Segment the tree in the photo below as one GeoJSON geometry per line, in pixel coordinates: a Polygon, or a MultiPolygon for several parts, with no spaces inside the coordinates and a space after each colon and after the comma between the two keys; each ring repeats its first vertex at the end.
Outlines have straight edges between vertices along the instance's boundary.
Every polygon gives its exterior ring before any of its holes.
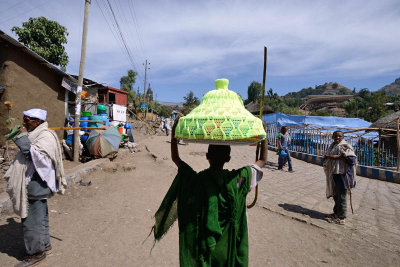
{"type": "Polygon", "coordinates": [[[252,81],[250,85],[248,87],[248,102],[255,101],[259,99],[261,94],[262,87],[261,83],[260,83],[256,81],[252,81]]]}
{"type": "Polygon", "coordinates": [[[329,111],[325,110],[318,110],[311,112],[310,116],[311,115],[312,116],[331,116],[335,114],[331,114],[329,111]]]}
{"type": "Polygon", "coordinates": [[[372,122],[374,122],[387,114],[386,105],[385,106],[386,100],[386,99],[384,95],[380,92],[374,92],[371,97],[370,106],[368,107],[368,111],[366,115],[366,120],[372,122]]]}
{"type": "Polygon", "coordinates": [[[165,117],[170,117],[172,113],[172,108],[168,106],[161,106],[161,111],[160,109],[159,115],[165,117]]]}
{"type": "Polygon", "coordinates": [[[350,101],[345,104],[345,108],[347,116],[348,117],[356,117],[357,115],[358,105],[356,100],[351,100],[353,101],[350,101]]]}
{"type": "Polygon", "coordinates": [[[150,86],[150,84],[149,84],[146,94],[146,99],[148,102],[152,102],[153,100],[153,92],[150,86]]]}
{"type": "Polygon", "coordinates": [[[137,72],[131,69],[132,70],[128,70],[127,74],[129,75],[125,76],[122,76],[120,79],[120,89],[128,92],[133,90],[133,86],[134,86],[136,80],[137,72]]]}
{"type": "Polygon", "coordinates": [[[185,102],[183,105],[182,112],[185,116],[187,114],[197,106],[201,103],[200,102],[198,98],[196,97],[192,91],[191,91],[185,96],[184,97],[185,102]]]}
{"type": "Polygon", "coordinates": [[[66,28],[55,21],[48,20],[45,17],[31,18],[27,22],[22,22],[22,28],[15,26],[11,30],[18,35],[18,41],[22,43],[29,48],[48,61],[56,65],[60,66],[64,72],[68,63],[68,56],[65,50],[64,43],[66,45],[68,33],[66,28]]]}

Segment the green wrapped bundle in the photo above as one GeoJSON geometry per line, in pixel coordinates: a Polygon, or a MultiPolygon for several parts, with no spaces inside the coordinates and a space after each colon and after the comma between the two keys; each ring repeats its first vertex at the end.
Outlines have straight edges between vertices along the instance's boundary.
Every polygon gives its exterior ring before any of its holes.
{"type": "Polygon", "coordinates": [[[14,138],[15,137],[20,134],[20,131],[22,127],[20,126],[22,125],[15,125],[12,129],[8,131],[5,135],[6,140],[10,140],[14,138]]]}
{"type": "Polygon", "coordinates": [[[228,89],[229,80],[225,79],[217,79],[215,82],[216,90],[209,91],[203,98],[199,106],[194,109],[187,115],[179,119],[175,132],[175,137],[190,142],[197,142],[211,144],[249,144],[258,142],[265,139],[266,134],[261,120],[245,109],[242,99],[238,94],[228,89]]]}

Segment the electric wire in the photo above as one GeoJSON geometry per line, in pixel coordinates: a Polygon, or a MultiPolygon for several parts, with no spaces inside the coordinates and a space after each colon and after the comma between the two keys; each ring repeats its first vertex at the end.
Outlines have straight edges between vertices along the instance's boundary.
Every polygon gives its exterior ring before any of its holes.
{"type": "Polygon", "coordinates": [[[137,33],[138,39],[139,37],[139,42],[142,49],[142,53],[144,50],[144,45],[143,38],[141,33],[140,26],[137,20],[136,19],[136,13],[134,7],[133,0],[130,1],[128,0],[128,6],[134,23],[135,29],[137,33]]]}
{"type": "Polygon", "coordinates": [[[135,38],[135,35],[133,30],[131,26],[131,24],[127,18],[128,17],[129,19],[129,16],[125,16],[125,14],[124,10],[127,10],[123,8],[122,7],[121,3],[119,0],[115,2],[117,10],[117,11],[120,15],[121,18],[123,22],[122,26],[125,26],[127,30],[125,31],[127,34],[127,38],[130,44],[134,44],[134,46],[133,51],[135,47],[137,52],[138,53],[134,53],[140,58],[140,61],[144,61],[144,59],[142,55],[144,54],[143,51],[139,52],[138,40],[139,37],[135,38]]]}
{"type": "Polygon", "coordinates": [[[17,15],[10,18],[8,18],[4,20],[0,21],[0,25],[4,23],[5,22],[10,21],[23,15],[25,15],[31,11],[40,7],[44,5],[48,2],[50,1],[48,0],[46,0],[39,5],[35,6],[28,10],[20,13],[17,15]]]}
{"type": "Polygon", "coordinates": [[[105,14],[98,1],[96,1],[96,3],[101,12],[103,17],[106,22],[109,29],[118,45],[121,51],[123,55],[125,53],[122,46],[121,41],[119,38],[119,36],[115,34],[105,14]]]}
{"type": "Polygon", "coordinates": [[[139,69],[137,67],[133,58],[130,50],[127,45],[126,40],[120,27],[117,19],[115,15],[115,13],[109,1],[110,0],[106,0],[109,6],[113,17],[115,22],[118,29],[118,33],[119,33],[123,42],[124,47],[132,64],[138,73],[139,69]]]}
{"type": "MultiPolygon", "coordinates": [[[[104,5],[104,11],[106,12],[102,12],[103,16],[107,22],[107,14],[109,18],[113,27],[114,27],[114,30],[111,30],[111,26],[108,24],[110,28],[111,31],[116,39],[119,40],[121,47],[120,47],[123,54],[126,54],[129,60],[132,65],[134,70],[138,73],[138,78],[143,79],[143,77],[136,65],[131,52],[127,45],[127,43],[122,32],[118,22],[116,18],[114,10],[113,10],[111,5],[108,1],[104,0],[104,2],[100,2],[98,3],[100,6],[100,3],[104,5]]],[[[103,11],[102,8],[101,11],[103,11]]]]}

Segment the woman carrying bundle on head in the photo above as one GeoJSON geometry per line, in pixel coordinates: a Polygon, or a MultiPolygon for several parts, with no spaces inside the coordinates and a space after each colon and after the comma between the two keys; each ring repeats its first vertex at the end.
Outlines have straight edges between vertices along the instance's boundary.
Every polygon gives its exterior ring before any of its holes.
{"type": "MultiPolygon", "coordinates": [[[[178,172],[173,182],[155,215],[154,236],[156,241],[160,240],[177,218],[179,227],[179,250],[180,266],[248,266],[248,235],[246,209],[246,196],[257,184],[261,179],[263,175],[261,168],[265,165],[267,152],[264,129],[261,121],[249,113],[250,124],[242,118],[248,115],[245,110],[240,123],[246,123],[247,127],[240,128],[239,123],[229,129],[221,126],[225,123],[220,121],[215,123],[213,115],[203,113],[196,117],[189,114],[185,117],[176,119],[172,128],[171,141],[171,158],[178,168],[178,172]],[[176,136],[190,142],[200,141],[204,143],[209,142],[206,158],[210,164],[209,168],[197,173],[179,157],[178,142],[176,136]],[[224,164],[230,161],[231,144],[250,142],[261,142],[260,148],[260,158],[253,164],[232,170],[224,169],[224,164]],[[246,129],[246,139],[234,140],[231,134],[234,130],[243,135],[246,129]],[[190,133],[198,133],[203,131],[202,139],[191,138],[190,133]],[[212,125],[214,130],[206,132],[200,125],[212,125]],[[189,133],[189,136],[181,135],[181,133],[189,133]],[[207,116],[208,124],[203,121],[207,116]],[[256,136],[247,135],[248,131],[256,136]]],[[[232,96],[232,110],[239,112],[235,107],[235,103],[244,109],[243,103],[236,93],[229,91],[225,87],[226,91],[210,92],[203,97],[202,104],[193,113],[199,110],[221,111],[232,96]],[[224,102],[209,101],[212,96],[215,101],[221,95],[224,102]],[[205,106],[204,103],[214,103],[214,106],[205,106]]],[[[225,121],[235,120],[234,116],[223,116],[225,121]]],[[[227,79],[221,84],[227,86],[227,79]]],[[[217,90],[219,85],[216,80],[217,90]]],[[[221,120],[220,116],[216,120],[221,120]]]]}

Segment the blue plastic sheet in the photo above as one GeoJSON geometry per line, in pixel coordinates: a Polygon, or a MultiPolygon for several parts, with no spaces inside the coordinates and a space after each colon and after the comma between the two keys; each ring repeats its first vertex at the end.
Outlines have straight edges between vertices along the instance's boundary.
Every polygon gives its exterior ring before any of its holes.
{"type": "Polygon", "coordinates": [[[294,126],[307,124],[311,126],[324,128],[326,129],[330,129],[337,128],[335,129],[354,128],[368,128],[371,124],[370,122],[357,118],[345,118],[333,116],[316,116],[294,115],[290,115],[278,112],[278,113],[263,115],[263,120],[267,123],[275,123],[279,126],[294,126]]]}

